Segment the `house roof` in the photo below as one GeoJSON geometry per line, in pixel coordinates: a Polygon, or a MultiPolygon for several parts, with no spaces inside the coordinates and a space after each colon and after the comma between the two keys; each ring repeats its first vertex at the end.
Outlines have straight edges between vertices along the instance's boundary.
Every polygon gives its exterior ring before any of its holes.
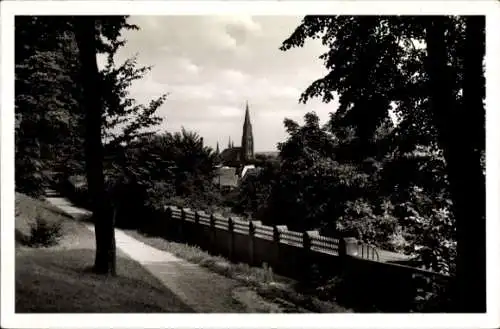
{"type": "Polygon", "coordinates": [[[213,180],[214,183],[220,186],[224,186],[235,187],[238,185],[238,177],[236,173],[236,168],[228,167],[220,167],[222,168],[218,168],[216,176],[213,180]]]}
{"type": "Polygon", "coordinates": [[[242,179],[246,179],[246,178],[258,175],[259,173],[262,169],[261,167],[249,167],[251,168],[247,168],[244,172],[243,170],[242,177],[242,179]]]}
{"type": "Polygon", "coordinates": [[[256,167],[254,166],[256,165],[245,165],[241,171],[241,177],[244,177],[248,170],[256,167]]]}

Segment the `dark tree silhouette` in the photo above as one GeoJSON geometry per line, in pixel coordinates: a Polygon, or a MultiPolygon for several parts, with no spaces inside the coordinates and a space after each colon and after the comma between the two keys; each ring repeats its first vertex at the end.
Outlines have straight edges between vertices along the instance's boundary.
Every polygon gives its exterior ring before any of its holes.
{"type": "Polygon", "coordinates": [[[92,203],[93,219],[95,224],[96,252],[94,271],[101,274],[116,275],[116,249],[114,233],[114,225],[110,207],[106,203],[103,168],[103,146],[101,136],[103,106],[100,85],[99,73],[97,63],[96,20],[91,17],[77,17],[74,24],[74,31],[79,50],[79,54],[81,65],[81,75],[84,98],[84,106],[86,111],[85,124],[86,129],[85,140],[85,146],[86,168],[88,187],[92,203]]]}
{"type": "Polygon", "coordinates": [[[442,150],[446,164],[446,179],[453,204],[452,208],[456,224],[458,257],[456,273],[458,312],[484,312],[486,308],[485,261],[485,182],[484,169],[481,160],[484,155],[484,79],[483,75],[484,41],[484,17],[457,17],[361,16],[357,17],[337,16],[306,16],[301,24],[283,44],[281,50],[303,46],[306,38],[320,39],[329,50],[321,56],[329,73],[311,84],[299,99],[304,102],[313,97],[321,97],[324,102],[330,102],[338,93],[340,106],[337,112],[339,116],[344,116],[347,125],[355,127],[357,136],[361,139],[369,138],[373,129],[386,116],[391,102],[395,103],[397,112],[402,120],[397,130],[401,141],[403,136],[409,152],[422,144],[437,150],[442,150]]]}

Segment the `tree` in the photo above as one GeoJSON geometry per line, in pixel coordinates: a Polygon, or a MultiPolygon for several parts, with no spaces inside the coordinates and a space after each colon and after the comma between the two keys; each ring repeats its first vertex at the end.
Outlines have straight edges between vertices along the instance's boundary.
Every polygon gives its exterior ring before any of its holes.
{"type": "MultiPolygon", "coordinates": [[[[230,206],[234,212],[248,215],[255,220],[272,223],[273,214],[272,203],[270,199],[272,195],[273,188],[276,186],[279,175],[279,162],[273,161],[261,157],[255,160],[256,164],[260,170],[255,175],[251,174],[247,174],[240,184],[237,190],[237,195],[234,201],[230,206]]],[[[231,203],[232,199],[228,198],[226,203],[231,203]]],[[[286,224],[275,221],[274,221],[275,224],[286,224]]]]}
{"type": "MultiPolygon", "coordinates": [[[[110,116],[118,114],[127,115],[127,106],[133,105],[130,99],[124,101],[125,105],[121,107],[120,98],[126,96],[127,78],[127,73],[134,77],[133,65],[127,64],[116,71],[112,70],[112,59],[108,61],[108,72],[110,76],[125,69],[125,81],[117,79],[103,79],[98,70],[96,58],[97,53],[107,53],[112,57],[118,48],[124,45],[126,41],[120,38],[123,29],[135,30],[139,27],[127,23],[127,16],[104,16],[102,17],[79,17],[71,20],[78,46],[81,65],[81,76],[84,93],[84,104],[86,115],[85,125],[86,129],[85,142],[86,168],[88,189],[92,202],[93,213],[95,222],[96,246],[96,254],[94,270],[99,273],[116,275],[116,249],[114,237],[114,222],[115,212],[113,211],[112,196],[106,193],[103,165],[104,148],[102,141],[102,132],[106,127],[103,114],[106,109],[110,116]],[[110,99],[116,102],[104,103],[110,99]],[[114,92],[116,97],[110,97],[114,92]]],[[[129,136],[140,128],[140,124],[150,125],[152,115],[165,98],[162,98],[144,111],[145,115],[139,115],[139,125],[133,122],[132,127],[127,130],[129,136]]],[[[139,110],[131,111],[137,115],[139,110]]]]}
{"type": "Polygon", "coordinates": [[[49,181],[47,171],[63,171],[66,178],[73,174],[86,171],[91,196],[94,201],[93,208],[96,221],[96,258],[95,269],[99,272],[114,273],[114,244],[112,237],[111,211],[107,205],[111,199],[109,188],[104,189],[103,156],[104,152],[101,137],[120,124],[124,124],[123,131],[111,137],[110,153],[115,152],[114,146],[129,142],[146,134],[143,130],[159,124],[161,119],[154,115],[165,99],[164,95],[150,102],[149,106],[138,105],[129,97],[127,89],[133,81],[143,77],[151,68],[136,68],[135,57],[117,67],[114,62],[115,52],[126,43],[121,36],[122,29],[139,29],[134,25],[127,24],[127,16],[73,17],[64,16],[56,17],[25,16],[16,18],[16,97],[16,189],[34,195],[41,194],[49,181]],[[97,53],[108,55],[108,64],[102,72],[97,71],[96,57],[97,53]]]}
{"type": "Polygon", "coordinates": [[[470,53],[464,56],[464,82],[463,89],[464,97],[462,105],[458,104],[453,94],[452,77],[447,66],[446,21],[443,17],[428,21],[426,27],[427,60],[429,79],[431,110],[439,134],[438,138],[446,160],[457,227],[458,245],[458,255],[457,270],[459,289],[459,312],[482,312],[486,311],[485,234],[486,230],[485,213],[485,179],[481,165],[481,154],[474,142],[474,138],[466,137],[464,133],[470,125],[469,119],[473,120],[473,134],[485,123],[478,120],[484,112],[483,101],[484,94],[482,77],[483,73],[482,64],[484,52],[483,37],[484,19],[468,17],[466,23],[466,47],[470,53]],[[475,282],[480,287],[469,284],[475,282]],[[469,197],[474,192],[474,198],[469,197]],[[470,112],[477,114],[471,116],[470,112]]]}
{"type": "Polygon", "coordinates": [[[218,202],[218,195],[211,184],[214,176],[215,155],[212,149],[204,146],[201,138],[198,134],[182,129],[182,132],[143,135],[131,141],[126,146],[114,145],[113,149],[108,148],[110,158],[108,162],[107,178],[110,186],[121,185],[117,190],[123,190],[115,195],[113,200],[120,215],[116,217],[120,225],[124,224],[136,227],[140,226],[145,213],[161,210],[165,204],[181,202],[183,206],[188,206],[199,208],[204,208],[218,202]],[[132,219],[134,213],[139,215],[132,219]]]}
{"type": "Polygon", "coordinates": [[[79,50],[79,54],[81,65],[81,75],[86,113],[85,124],[86,128],[85,145],[86,167],[88,188],[92,202],[93,219],[95,224],[96,246],[96,254],[94,266],[94,271],[101,274],[116,275],[116,250],[113,219],[110,212],[110,208],[106,201],[104,186],[103,161],[103,147],[101,138],[102,120],[102,112],[103,108],[98,67],[97,63],[96,20],[92,17],[77,17],[74,23],[74,31],[79,50]]]}
{"type": "Polygon", "coordinates": [[[76,45],[72,34],[68,33],[64,19],[32,16],[16,17],[16,50],[15,63],[16,83],[15,110],[18,121],[18,129],[16,129],[16,188],[22,192],[34,195],[40,195],[51,178],[46,174],[48,170],[61,171],[72,165],[71,159],[78,159],[80,140],[82,136],[81,125],[83,113],[79,104],[81,93],[77,83],[79,67],[76,45]]]}
{"type": "MultiPolygon", "coordinates": [[[[290,137],[284,142],[279,144],[281,163],[278,175],[279,183],[273,186],[270,200],[273,208],[279,209],[280,215],[275,218],[281,221],[273,224],[285,224],[299,231],[318,229],[329,235],[334,235],[348,231],[355,231],[356,236],[371,242],[376,242],[369,239],[384,240],[380,237],[370,236],[375,233],[366,221],[371,216],[376,221],[375,215],[380,212],[378,208],[382,203],[380,198],[378,161],[365,154],[363,159],[359,154],[348,153],[349,147],[356,147],[356,141],[348,130],[337,130],[335,133],[331,132],[333,120],[324,127],[320,127],[319,119],[315,113],[307,113],[304,118],[305,124],[301,126],[286,118],[285,125],[290,137]],[[365,205],[367,198],[373,202],[374,207],[365,205]]],[[[379,233],[381,236],[390,234],[393,230],[389,229],[379,233]]],[[[380,229],[380,223],[376,223],[380,229]]]]}
{"type": "Polygon", "coordinates": [[[461,294],[458,307],[460,311],[481,312],[485,310],[485,194],[485,179],[480,159],[484,153],[484,80],[482,72],[482,59],[484,55],[484,17],[412,17],[400,16],[386,17],[306,16],[301,24],[283,44],[281,50],[303,46],[306,38],[320,39],[329,50],[321,56],[329,73],[311,84],[301,96],[300,101],[305,102],[312,97],[322,97],[324,102],[329,102],[338,94],[340,105],[337,112],[346,119],[344,125],[355,127],[357,136],[365,143],[392,105],[402,120],[394,135],[407,152],[422,146],[426,146],[433,150],[442,150],[446,166],[446,178],[453,203],[453,214],[456,220],[458,249],[457,280],[461,294]]]}
{"type": "Polygon", "coordinates": [[[174,162],[176,167],[176,175],[175,183],[177,195],[187,197],[197,193],[201,193],[210,189],[214,175],[214,168],[216,160],[216,156],[212,149],[203,145],[203,138],[199,136],[196,132],[190,132],[182,127],[181,132],[165,135],[164,137],[170,145],[169,155],[165,155],[174,162]]]}

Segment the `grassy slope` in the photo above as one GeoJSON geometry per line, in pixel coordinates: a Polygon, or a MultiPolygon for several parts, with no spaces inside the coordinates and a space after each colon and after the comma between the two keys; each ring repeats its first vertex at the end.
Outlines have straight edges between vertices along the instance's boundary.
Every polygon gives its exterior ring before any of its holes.
{"type": "Polygon", "coordinates": [[[37,249],[25,247],[19,238],[16,248],[16,294],[15,307],[17,313],[34,312],[101,312],[105,313],[144,312],[193,312],[190,308],[183,303],[137,263],[129,259],[122,252],[117,252],[118,277],[108,278],[92,274],[87,269],[92,265],[94,256],[94,235],[81,224],[72,220],[58,210],[45,202],[33,199],[21,194],[16,194],[16,236],[29,234],[30,223],[37,214],[50,222],[59,221],[63,223],[64,236],[59,245],[54,247],[37,249]]]}
{"type": "MultiPolygon", "coordinates": [[[[32,198],[21,193],[15,193],[15,207],[16,219],[15,224],[16,244],[22,244],[30,237],[30,226],[35,223],[35,219],[37,216],[45,219],[51,223],[58,222],[62,222],[71,218],[70,216],[48,203],[32,198]]],[[[65,227],[66,230],[71,228],[69,227],[65,227]]]]}

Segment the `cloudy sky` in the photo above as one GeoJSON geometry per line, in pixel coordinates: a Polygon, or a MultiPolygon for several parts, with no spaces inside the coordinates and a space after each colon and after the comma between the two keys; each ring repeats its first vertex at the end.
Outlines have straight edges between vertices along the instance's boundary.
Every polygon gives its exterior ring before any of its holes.
{"type": "Polygon", "coordinates": [[[248,99],[253,127],[255,151],[271,151],[276,149],[276,143],[287,139],[282,120],[287,117],[301,122],[304,113],[315,110],[324,122],[337,103],[323,104],[317,99],[305,105],[298,103],[299,95],[311,82],[326,74],[318,57],[325,49],[319,44],[311,41],[303,47],[284,52],[279,50],[280,45],[300,23],[302,17],[284,16],[131,16],[130,22],[139,25],[142,30],[128,32],[124,37],[129,41],[117,56],[118,63],[137,53],[140,65],[155,65],[149,75],[132,86],[130,94],[140,102],[145,103],[165,92],[170,94],[167,100],[157,113],[166,119],[160,128],[171,132],[180,130],[181,126],[199,133],[208,145],[214,147],[218,140],[222,149],[227,145],[229,136],[240,146],[245,103],[248,99]]]}

